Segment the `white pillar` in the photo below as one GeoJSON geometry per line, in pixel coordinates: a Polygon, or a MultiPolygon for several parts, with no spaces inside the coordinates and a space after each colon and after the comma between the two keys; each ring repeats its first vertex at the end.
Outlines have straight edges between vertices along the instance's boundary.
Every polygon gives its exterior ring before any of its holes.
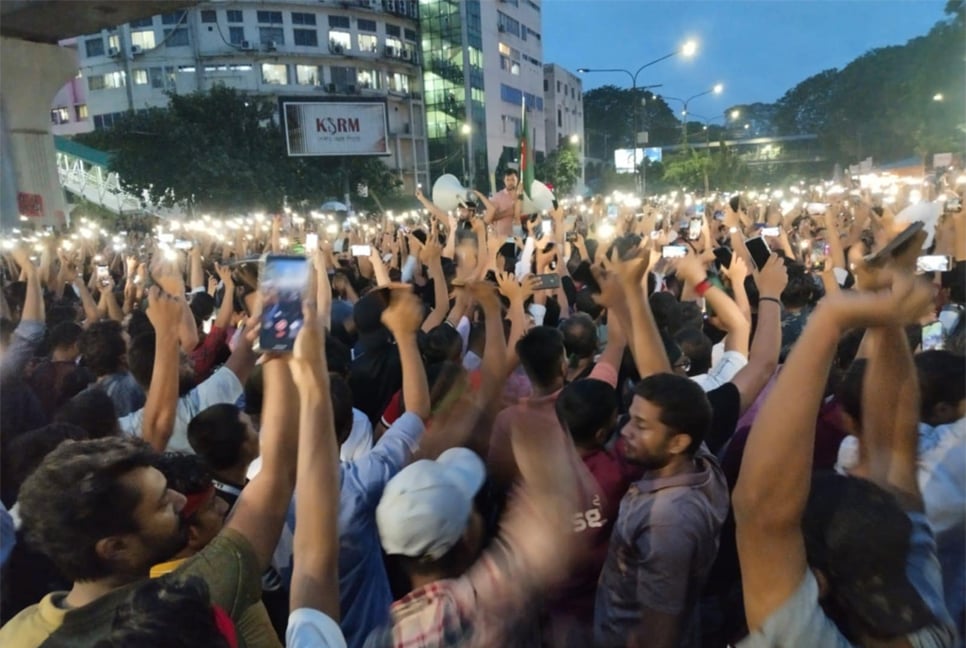
{"type": "Polygon", "coordinates": [[[0,211],[0,219],[4,226],[10,227],[20,219],[17,204],[18,196],[40,196],[42,208],[39,225],[61,224],[65,221],[67,207],[58,176],[55,150],[51,130],[50,105],[57,92],[76,74],[78,67],[75,54],[66,48],[5,37],[0,39],[0,77],[3,81],[0,99],[2,111],[3,158],[0,167],[4,197],[0,211]],[[12,196],[7,195],[11,188],[16,193],[12,196]]]}

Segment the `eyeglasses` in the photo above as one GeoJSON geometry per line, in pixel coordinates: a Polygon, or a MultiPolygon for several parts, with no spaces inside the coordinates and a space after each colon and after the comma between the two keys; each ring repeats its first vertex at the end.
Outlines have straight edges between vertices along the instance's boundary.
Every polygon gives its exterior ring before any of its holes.
{"type": "Polygon", "coordinates": [[[673,365],[672,369],[681,369],[686,373],[690,371],[691,366],[691,362],[689,357],[683,354],[680,359],[673,365]]]}

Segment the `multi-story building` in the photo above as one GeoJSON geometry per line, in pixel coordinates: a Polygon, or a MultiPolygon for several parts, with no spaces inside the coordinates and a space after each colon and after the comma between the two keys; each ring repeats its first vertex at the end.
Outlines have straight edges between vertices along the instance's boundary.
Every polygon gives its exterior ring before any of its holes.
{"type": "Polygon", "coordinates": [[[554,150],[565,142],[583,141],[584,129],[582,90],[582,83],[579,77],[557,64],[544,64],[543,90],[546,126],[547,150],[554,150]]]}
{"type": "Polygon", "coordinates": [[[544,100],[547,150],[552,151],[563,145],[576,147],[581,159],[581,185],[584,180],[583,167],[584,153],[584,127],[582,81],[575,74],[556,64],[549,63],[544,65],[543,92],[544,100]]]}
{"type": "MultiPolygon", "coordinates": [[[[117,116],[127,111],[167,105],[169,92],[190,93],[222,85],[261,95],[288,96],[385,98],[387,105],[390,156],[383,161],[397,172],[407,191],[414,190],[417,183],[429,183],[425,109],[422,98],[422,76],[419,64],[419,0],[221,0],[199,4],[187,10],[147,18],[76,38],[82,80],[86,87],[86,109],[94,128],[109,128],[117,116]]],[[[55,125],[54,134],[68,134],[55,125]]]]}
{"type": "Polygon", "coordinates": [[[517,150],[523,122],[523,104],[527,107],[531,147],[539,153],[546,151],[544,114],[541,18],[540,0],[422,0],[419,4],[428,135],[432,175],[436,178],[443,173],[452,173],[477,188],[494,190],[503,179],[496,176],[496,169],[518,163],[517,150]]]}
{"type": "MultiPolygon", "coordinates": [[[[71,135],[93,131],[93,122],[90,117],[87,101],[87,85],[83,75],[79,74],[60,89],[56,95],[51,105],[51,121],[55,132],[60,135],[71,135]]],[[[62,47],[76,51],[78,46],[76,38],[71,38],[59,43],[62,47]]]]}

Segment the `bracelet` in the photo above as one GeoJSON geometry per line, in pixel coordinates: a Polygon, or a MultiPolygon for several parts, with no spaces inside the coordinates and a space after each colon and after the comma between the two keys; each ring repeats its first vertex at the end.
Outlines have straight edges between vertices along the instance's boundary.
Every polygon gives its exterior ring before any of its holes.
{"type": "Polygon", "coordinates": [[[706,292],[713,286],[710,281],[707,277],[697,284],[694,289],[696,294],[700,297],[703,297],[706,292]]]}
{"type": "Polygon", "coordinates": [[[780,299],[772,297],[759,297],[759,303],[766,301],[774,302],[774,303],[778,304],[781,309],[781,303],[780,299]]]}

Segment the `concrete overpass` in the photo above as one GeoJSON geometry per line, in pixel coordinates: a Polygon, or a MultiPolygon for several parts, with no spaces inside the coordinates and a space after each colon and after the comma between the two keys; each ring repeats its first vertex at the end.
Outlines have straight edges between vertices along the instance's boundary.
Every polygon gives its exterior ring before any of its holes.
{"type": "Polygon", "coordinates": [[[54,144],[50,129],[50,104],[57,91],[77,73],[78,65],[71,52],[56,45],[61,39],[92,33],[148,16],[165,13],[196,4],[195,0],[4,0],[0,4],[0,161],[0,227],[12,227],[24,216],[42,225],[61,223],[65,217],[67,207],[60,184],[54,144]]]}

